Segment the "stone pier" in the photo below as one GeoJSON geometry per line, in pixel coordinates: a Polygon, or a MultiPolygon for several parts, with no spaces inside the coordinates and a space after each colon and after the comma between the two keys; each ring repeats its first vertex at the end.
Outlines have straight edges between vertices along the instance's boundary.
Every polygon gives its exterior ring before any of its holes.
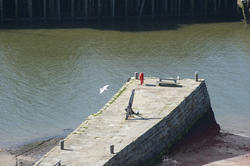
{"type": "Polygon", "coordinates": [[[50,166],[59,162],[63,165],[71,166],[118,165],[144,165],[170,148],[185,135],[194,124],[198,120],[206,114],[212,113],[208,92],[204,80],[195,81],[194,79],[186,79],[178,80],[176,85],[172,84],[161,86],[157,85],[158,78],[146,78],[143,86],[140,85],[138,80],[131,78],[100,111],[95,114],[89,116],[87,120],[81,124],[78,128],[65,138],[64,143],[64,148],[62,151],[59,145],[55,147],[38,161],[35,165],[44,166],[50,166]],[[125,121],[126,114],[125,109],[128,105],[132,89],[136,89],[132,108],[135,112],[139,112],[139,115],[134,115],[125,121]],[[109,152],[111,145],[114,145],[114,153],[109,152]]]}

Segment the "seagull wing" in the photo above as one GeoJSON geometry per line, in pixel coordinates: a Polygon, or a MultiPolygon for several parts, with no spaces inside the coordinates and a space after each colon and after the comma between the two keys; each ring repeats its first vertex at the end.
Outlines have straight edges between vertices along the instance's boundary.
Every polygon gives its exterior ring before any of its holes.
{"type": "Polygon", "coordinates": [[[106,91],[107,89],[109,86],[110,85],[106,85],[103,87],[106,91]]]}
{"type": "Polygon", "coordinates": [[[100,94],[104,92],[104,88],[101,88],[99,94],[100,94]]]}
{"type": "Polygon", "coordinates": [[[105,85],[102,89],[101,87],[99,94],[103,93],[104,91],[108,89],[109,85],[105,85]]]}

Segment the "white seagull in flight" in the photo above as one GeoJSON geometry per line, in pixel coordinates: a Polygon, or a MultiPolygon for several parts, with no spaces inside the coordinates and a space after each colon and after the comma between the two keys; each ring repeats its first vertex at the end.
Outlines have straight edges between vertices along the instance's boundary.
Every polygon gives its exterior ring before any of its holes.
{"type": "Polygon", "coordinates": [[[105,85],[102,89],[101,87],[99,94],[101,94],[106,90],[108,90],[109,85],[105,85]]]}

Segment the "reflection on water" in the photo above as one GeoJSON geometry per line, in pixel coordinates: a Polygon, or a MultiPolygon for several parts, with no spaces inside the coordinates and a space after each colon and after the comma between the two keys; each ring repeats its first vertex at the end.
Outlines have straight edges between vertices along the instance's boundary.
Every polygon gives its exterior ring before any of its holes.
{"type": "Polygon", "coordinates": [[[144,31],[140,24],[132,26],[138,27],[137,31],[131,30],[118,30],[95,28],[51,29],[0,30],[0,147],[14,145],[41,138],[62,134],[67,130],[75,128],[89,115],[99,110],[135,71],[143,71],[148,76],[170,76],[193,77],[194,71],[199,71],[201,77],[206,79],[214,111],[218,120],[222,127],[232,132],[239,133],[250,137],[250,114],[249,110],[250,106],[250,29],[245,27],[242,23],[234,22],[228,23],[186,24],[180,24],[170,28],[166,25],[156,25],[162,29],[155,28],[144,31]],[[110,85],[109,90],[99,96],[99,89],[106,84],[110,85]]]}

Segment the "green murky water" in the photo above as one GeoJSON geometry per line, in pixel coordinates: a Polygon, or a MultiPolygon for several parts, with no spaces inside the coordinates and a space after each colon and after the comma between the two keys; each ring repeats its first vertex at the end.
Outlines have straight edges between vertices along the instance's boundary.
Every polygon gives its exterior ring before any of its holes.
{"type": "Polygon", "coordinates": [[[143,71],[146,76],[180,76],[181,78],[192,77],[195,71],[199,71],[200,76],[206,80],[216,118],[223,128],[231,132],[241,134],[250,137],[250,83],[250,29],[239,22],[190,24],[166,25],[155,24],[149,26],[140,24],[120,26],[124,28],[117,28],[113,26],[103,28],[96,26],[87,28],[45,29],[0,30],[0,147],[8,147],[39,139],[67,133],[76,127],[89,115],[99,110],[135,71],[143,71]],[[110,85],[109,90],[99,96],[99,89],[106,84],[110,85]]]}

